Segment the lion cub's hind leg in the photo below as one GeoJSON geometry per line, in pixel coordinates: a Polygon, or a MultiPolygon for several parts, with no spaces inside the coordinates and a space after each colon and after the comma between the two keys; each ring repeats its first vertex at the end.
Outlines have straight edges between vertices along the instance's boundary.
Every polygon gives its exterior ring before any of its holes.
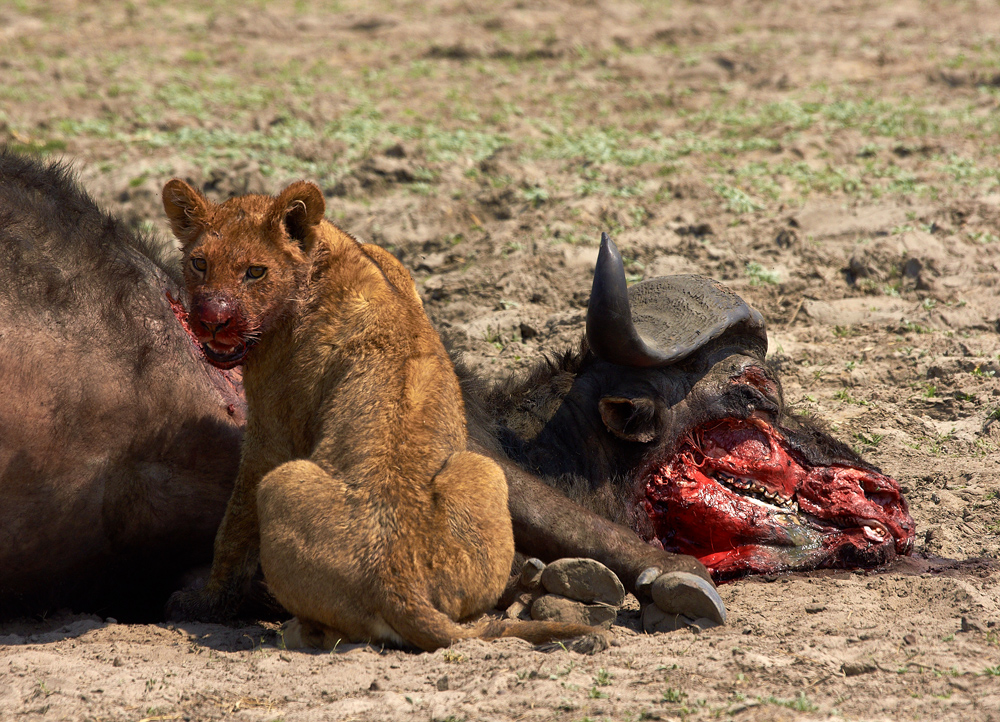
{"type": "Polygon", "coordinates": [[[454,620],[467,619],[492,609],[508,581],[514,553],[514,541],[508,506],[506,479],[501,468],[489,458],[469,451],[461,451],[453,454],[431,481],[432,496],[435,501],[432,522],[424,534],[429,543],[425,549],[432,575],[427,581],[431,604],[454,620]]]}
{"type": "Polygon", "coordinates": [[[385,591],[379,588],[375,571],[380,565],[368,514],[361,500],[344,482],[310,461],[296,460],[281,465],[265,476],[259,485],[257,498],[260,523],[260,559],[268,587],[281,604],[299,619],[285,631],[287,645],[332,648],[338,643],[355,642],[389,643],[398,646],[406,643],[378,612],[385,591]]]}

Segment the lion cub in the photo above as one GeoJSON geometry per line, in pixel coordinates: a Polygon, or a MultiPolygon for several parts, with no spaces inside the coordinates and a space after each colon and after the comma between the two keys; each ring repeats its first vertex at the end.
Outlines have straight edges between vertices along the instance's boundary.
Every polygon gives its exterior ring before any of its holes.
{"type": "Polygon", "coordinates": [[[496,462],[467,450],[463,401],[451,362],[424,312],[412,278],[393,256],[378,246],[361,243],[324,219],[325,203],[319,188],[308,182],[293,183],[278,196],[248,195],[214,205],[180,179],[167,182],[162,197],[173,231],[182,244],[184,271],[190,296],[189,324],[210,363],[225,369],[243,363],[248,417],[238,478],[217,536],[210,579],[202,590],[173,594],[167,612],[173,618],[220,618],[234,612],[260,562],[269,590],[296,618],[285,637],[287,644],[331,647],[341,640],[382,642],[433,650],[464,637],[520,636],[536,643],[594,632],[591,627],[503,621],[467,629],[455,623],[491,609],[502,592],[510,572],[514,548],[505,477],[496,462]]]}

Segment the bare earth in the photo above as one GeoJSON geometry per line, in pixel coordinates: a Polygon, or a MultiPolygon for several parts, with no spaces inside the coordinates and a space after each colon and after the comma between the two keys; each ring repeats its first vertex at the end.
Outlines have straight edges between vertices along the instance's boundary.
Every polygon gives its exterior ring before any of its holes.
{"type": "Polygon", "coordinates": [[[600,231],[610,230],[627,258],[630,278],[694,271],[723,279],[766,315],[772,358],[784,375],[786,399],[799,411],[822,419],[903,485],[919,528],[914,557],[878,571],[831,571],[748,579],[722,587],[731,624],[701,633],[641,634],[634,599],[614,627],[620,645],[595,656],[538,652],[522,641],[466,642],[430,655],[354,647],[323,655],[280,650],[274,625],[128,625],[74,611],[0,625],[0,720],[713,719],[1000,720],[1000,523],[998,329],[1000,314],[1000,13],[992,2],[675,2],[592,0],[394,2],[69,2],[0,4],[0,142],[70,160],[101,204],[165,231],[158,195],[164,181],[178,174],[218,198],[245,191],[275,191],[300,176],[321,183],[333,218],[347,230],[392,249],[412,271],[437,328],[477,371],[497,378],[578,342],[600,231]]]}

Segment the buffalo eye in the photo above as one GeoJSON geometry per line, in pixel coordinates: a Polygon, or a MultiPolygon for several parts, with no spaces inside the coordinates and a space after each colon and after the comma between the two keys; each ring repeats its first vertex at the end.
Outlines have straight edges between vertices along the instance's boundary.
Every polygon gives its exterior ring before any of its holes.
{"type": "Polygon", "coordinates": [[[257,265],[248,266],[245,277],[250,280],[256,280],[262,278],[266,272],[266,267],[257,265]]]}
{"type": "Polygon", "coordinates": [[[192,257],[190,260],[191,265],[194,269],[200,273],[204,273],[207,269],[207,262],[204,258],[196,257],[192,257]]]}

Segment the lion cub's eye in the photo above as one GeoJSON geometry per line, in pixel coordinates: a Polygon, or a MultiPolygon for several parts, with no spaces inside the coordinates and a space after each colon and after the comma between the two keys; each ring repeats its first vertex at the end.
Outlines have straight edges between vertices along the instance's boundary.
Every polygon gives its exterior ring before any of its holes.
{"type": "Polygon", "coordinates": [[[255,280],[260,278],[264,276],[267,270],[264,266],[260,266],[252,265],[254,266],[249,266],[246,272],[246,278],[255,280]]]}
{"type": "Polygon", "coordinates": [[[191,260],[191,264],[194,269],[199,272],[204,272],[207,268],[207,263],[204,258],[196,257],[192,257],[191,260]]]}

